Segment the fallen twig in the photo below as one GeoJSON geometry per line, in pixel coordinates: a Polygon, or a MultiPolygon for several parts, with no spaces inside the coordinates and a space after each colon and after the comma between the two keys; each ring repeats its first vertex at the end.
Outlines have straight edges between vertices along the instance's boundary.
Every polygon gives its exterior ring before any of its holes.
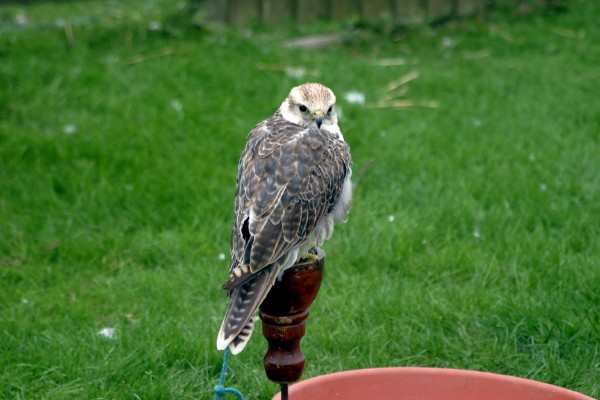
{"type": "Polygon", "coordinates": [[[72,48],[73,46],[74,48],[75,42],[74,34],[73,32],[72,25],[68,24],[66,24],[63,26],[68,45],[72,48]]]}
{"type": "Polygon", "coordinates": [[[325,34],[321,35],[315,35],[307,36],[289,40],[284,42],[283,46],[287,48],[319,48],[327,46],[332,44],[336,44],[342,42],[343,36],[340,34],[325,34]]]}
{"type": "Polygon", "coordinates": [[[408,91],[408,87],[406,86],[401,86],[399,88],[389,92],[380,100],[385,101],[389,101],[399,97],[403,97],[408,91]]]}
{"type": "Polygon", "coordinates": [[[483,50],[474,52],[464,52],[463,54],[463,58],[467,60],[478,60],[483,59],[489,57],[492,53],[491,51],[486,49],[487,50],[483,50]]]}
{"type": "Polygon", "coordinates": [[[381,59],[373,61],[373,65],[384,67],[394,66],[415,65],[419,63],[420,62],[416,59],[396,58],[389,58],[385,59],[381,59]]]}
{"type": "Polygon", "coordinates": [[[585,37],[585,31],[583,30],[576,30],[578,31],[558,27],[554,27],[552,30],[553,33],[566,37],[574,39],[584,39],[585,37]]]}
{"type": "Polygon", "coordinates": [[[172,48],[166,48],[160,51],[160,52],[148,55],[137,55],[133,56],[123,63],[126,65],[131,65],[152,60],[166,56],[175,55],[185,54],[185,52],[179,51],[172,48]]]}
{"type": "Polygon", "coordinates": [[[506,41],[511,43],[515,42],[515,40],[511,34],[495,25],[496,24],[490,24],[489,27],[490,32],[497,35],[506,41]]]}
{"type": "Polygon", "coordinates": [[[391,91],[396,89],[401,86],[406,84],[411,81],[419,78],[420,75],[418,71],[411,71],[399,79],[391,82],[387,85],[386,84],[385,90],[387,91],[391,91]]]}
{"type": "Polygon", "coordinates": [[[417,107],[438,108],[440,104],[436,101],[424,101],[402,100],[395,100],[391,101],[381,101],[365,105],[366,108],[396,108],[413,107],[417,107]]]}
{"type": "Polygon", "coordinates": [[[308,75],[312,76],[319,77],[321,74],[319,70],[308,69],[303,67],[290,66],[276,65],[272,65],[261,63],[259,63],[256,65],[258,69],[274,71],[280,71],[285,73],[291,76],[301,77],[305,75],[308,75]]]}

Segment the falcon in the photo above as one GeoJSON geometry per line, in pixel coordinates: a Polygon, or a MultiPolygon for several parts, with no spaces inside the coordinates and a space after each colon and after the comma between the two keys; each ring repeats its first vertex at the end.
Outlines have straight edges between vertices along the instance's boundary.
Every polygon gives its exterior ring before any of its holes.
{"type": "Polygon", "coordinates": [[[317,83],[306,83],[293,88],[274,115],[256,125],[250,133],[238,166],[231,245],[231,260],[229,277],[222,287],[228,294],[230,302],[217,338],[217,348],[222,351],[229,346],[232,354],[238,354],[244,349],[252,333],[255,313],[277,279],[285,270],[310,254],[311,249],[319,246],[332,235],[335,221],[346,221],[350,208],[352,187],[350,150],[338,126],[335,95],[329,88],[317,83]]]}

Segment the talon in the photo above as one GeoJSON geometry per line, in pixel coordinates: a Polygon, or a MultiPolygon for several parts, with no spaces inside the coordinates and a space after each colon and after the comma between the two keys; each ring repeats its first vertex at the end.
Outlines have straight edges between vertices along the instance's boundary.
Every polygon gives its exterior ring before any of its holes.
{"type": "Polygon", "coordinates": [[[305,261],[317,262],[319,258],[316,252],[312,248],[308,253],[301,256],[299,260],[299,262],[307,262],[305,261]]]}

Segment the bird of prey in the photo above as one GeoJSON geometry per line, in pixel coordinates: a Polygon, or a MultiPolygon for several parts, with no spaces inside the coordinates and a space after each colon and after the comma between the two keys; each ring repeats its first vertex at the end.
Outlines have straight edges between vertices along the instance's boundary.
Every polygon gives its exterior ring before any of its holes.
{"type": "Polygon", "coordinates": [[[338,126],[335,95],[329,88],[317,83],[307,83],[293,88],[274,115],[256,125],[250,133],[239,163],[234,208],[235,212],[231,240],[231,260],[229,276],[223,287],[231,300],[217,338],[217,349],[224,350],[228,345],[233,355],[243,351],[251,335],[256,311],[267,295],[278,276],[308,254],[311,249],[319,246],[332,235],[335,221],[346,221],[350,208],[352,187],[350,150],[338,126]]]}

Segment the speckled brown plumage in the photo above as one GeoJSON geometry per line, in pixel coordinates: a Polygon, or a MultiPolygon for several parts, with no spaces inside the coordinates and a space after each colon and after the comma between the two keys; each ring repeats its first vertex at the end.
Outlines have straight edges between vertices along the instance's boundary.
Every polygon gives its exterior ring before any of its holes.
{"type": "Polygon", "coordinates": [[[299,257],[311,247],[319,245],[332,234],[334,214],[339,214],[339,219],[345,219],[349,211],[350,201],[349,187],[351,172],[351,160],[349,147],[339,131],[333,106],[326,106],[336,99],[330,90],[319,84],[314,87],[299,86],[299,96],[289,96],[275,115],[257,125],[250,134],[239,164],[234,208],[235,212],[231,240],[231,256],[230,275],[222,288],[228,292],[231,302],[219,334],[218,347],[230,346],[234,354],[242,350],[252,331],[252,318],[273,284],[278,274],[295,263],[299,257]],[[307,112],[297,111],[298,103],[313,105],[309,101],[329,107],[327,116],[331,121],[330,131],[327,124],[317,127],[308,117],[304,127],[285,118],[281,109],[291,110],[301,117],[307,112]]]}

